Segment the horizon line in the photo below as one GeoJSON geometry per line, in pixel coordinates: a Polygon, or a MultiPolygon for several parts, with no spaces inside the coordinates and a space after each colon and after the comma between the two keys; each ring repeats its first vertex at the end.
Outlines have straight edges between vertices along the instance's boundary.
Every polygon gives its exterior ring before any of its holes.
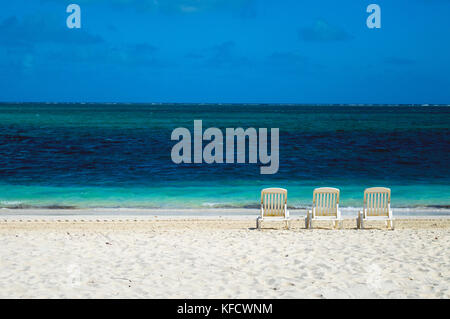
{"type": "Polygon", "coordinates": [[[0,101],[0,105],[9,104],[64,104],[68,105],[73,104],[75,105],[80,104],[80,105],[87,104],[91,105],[95,104],[100,105],[102,104],[107,105],[181,105],[256,105],[274,105],[297,106],[450,106],[450,104],[444,103],[309,103],[267,102],[84,102],[80,101],[66,102],[33,101],[0,101]]]}

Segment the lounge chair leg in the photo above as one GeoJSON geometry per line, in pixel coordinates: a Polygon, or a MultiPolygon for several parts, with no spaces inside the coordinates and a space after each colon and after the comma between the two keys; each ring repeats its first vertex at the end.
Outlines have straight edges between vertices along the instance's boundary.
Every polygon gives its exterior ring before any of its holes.
{"type": "Polygon", "coordinates": [[[388,225],[388,229],[389,228],[392,230],[394,230],[394,221],[393,220],[389,220],[387,221],[388,225]]]}
{"type": "Polygon", "coordinates": [[[310,228],[310,214],[308,211],[307,214],[305,218],[305,228],[308,229],[310,228]]]}
{"type": "Polygon", "coordinates": [[[361,213],[361,212],[358,213],[357,222],[357,228],[360,229],[364,229],[364,226],[363,217],[361,213]]]}
{"type": "Polygon", "coordinates": [[[261,219],[258,217],[256,221],[256,226],[258,230],[261,230],[261,219]]]}
{"type": "Polygon", "coordinates": [[[290,227],[289,222],[288,220],[285,221],[286,226],[286,230],[287,228],[289,231],[290,227]]]}

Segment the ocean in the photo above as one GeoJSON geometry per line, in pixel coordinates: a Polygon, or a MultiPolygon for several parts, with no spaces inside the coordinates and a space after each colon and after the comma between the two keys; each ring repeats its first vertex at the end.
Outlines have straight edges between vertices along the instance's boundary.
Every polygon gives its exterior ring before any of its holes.
{"type": "Polygon", "coordinates": [[[282,187],[288,189],[288,205],[293,208],[303,208],[311,205],[313,188],[326,186],[341,188],[340,207],[362,207],[364,189],[373,186],[384,186],[392,188],[392,206],[412,211],[427,208],[446,211],[450,208],[450,106],[273,105],[255,104],[15,104],[2,103],[0,107],[0,208],[91,208],[95,207],[116,208],[248,208],[258,207],[261,189],[267,187],[282,187]],[[171,159],[171,150],[176,141],[171,141],[171,132],[178,127],[185,127],[193,131],[194,120],[202,120],[204,129],[209,127],[226,128],[279,128],[279,169],[276,175],[260,175],[260,164],[174,164],[171,159]]]}

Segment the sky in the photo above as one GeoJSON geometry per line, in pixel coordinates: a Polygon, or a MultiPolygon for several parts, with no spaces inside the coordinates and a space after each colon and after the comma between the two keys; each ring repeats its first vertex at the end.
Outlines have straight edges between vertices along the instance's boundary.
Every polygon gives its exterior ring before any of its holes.
{"type": "Polygon", "coordinates": [[[0,102],[104,102],[273,103],[427,103],[450,104],[450,0],[318,0],[314,1],[298,0],[83,0],[0,0],[0,102]],[[373,2],[381,7],[381,29],[369,29],[366,24],[367,16],[366,8],[373,2]],[[81,7],[81,29],[68,29],[66,7],[73,2],[81,7]]]}

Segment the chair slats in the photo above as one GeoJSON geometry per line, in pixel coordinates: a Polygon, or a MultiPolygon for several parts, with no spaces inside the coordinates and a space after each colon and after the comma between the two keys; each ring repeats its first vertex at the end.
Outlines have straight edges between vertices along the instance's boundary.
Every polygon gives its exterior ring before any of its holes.
{"type": "Polygon", "coordinates": [[[339,190],[335,188],[330,188],[318,188],[314,190],[313,199],[313,205],[316,216],[337,216],[337,205],[339,202],[339,190]]]}
{"type": "Polygon", "coordinates": [[[261,194],[261,203],[264,209],[264,216],[285,216],[285,205],[287,202],[287,190],[279,188],[269,188],[263,190],[261,194]]]}
{"type": "Polygon", "coordinates": [[[391,192],[390,188],[378,187],[373,188],[369,188],[365,190],[364,195],[364,208],[366,212],[367,216],[389,216],[389,208],[391,192]]]}

